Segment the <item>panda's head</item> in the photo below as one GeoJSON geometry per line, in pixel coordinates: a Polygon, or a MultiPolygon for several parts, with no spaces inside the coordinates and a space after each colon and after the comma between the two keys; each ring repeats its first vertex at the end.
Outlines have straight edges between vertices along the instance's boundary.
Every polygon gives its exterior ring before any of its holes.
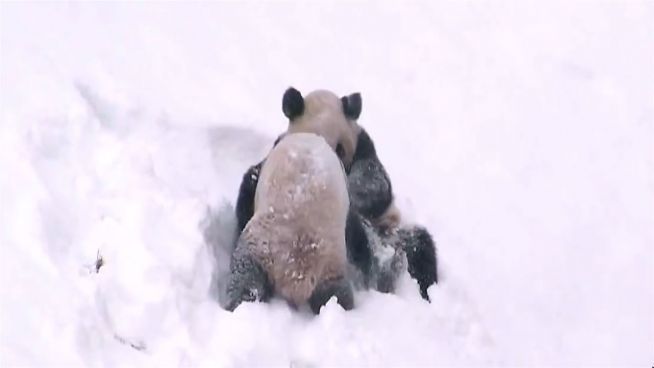
{"type": "Polygon", "coordinates": [[[332,92],[325,90],[316,90],[303,97],[301,93],[291,86],[284,93],[282,103],[282,109],[289,122],[287,133],[296,133],[300,132],[313,133],[323,137],[330,146],[334,149],[346,168],[351,165],[356,149],[358,136],[361,130],[357,123],[362,107],[361,95],[357,92],[340,98],[332,92]]]}

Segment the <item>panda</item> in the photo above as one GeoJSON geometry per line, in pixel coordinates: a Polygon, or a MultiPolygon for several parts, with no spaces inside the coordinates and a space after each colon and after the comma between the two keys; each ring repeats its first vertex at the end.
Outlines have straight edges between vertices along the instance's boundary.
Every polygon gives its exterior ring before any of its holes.
{"type": "Polygon", "coordinates": [[[348,262],[345,236],[347,220],[350,206],[345,172],[341,162],[333,150],[322,137],[311,133],[290,133],[278,142],[271,151],[261,169],[254,199],[254,212],[242,231],[232,256],[229,279],[227,285],[227,310],[233,310],[243,301],[265,301],[274,295],[279,295],[296,308],[308,304],[315,314],[333,295],[345,310],[353,309],[353,293],[348,274],[348,262]]]}
{"type": "MultiPolygon", "coordinates": [[[[282,99],[282,111],[289,121],[287,131],[280,136],[275,144],[287,134],[302,132],[313,133],[322,136],[340,158],[346,170],[350,204],[346,232],[348,257],[360,272],[361,286],[372,287],[383,292],[393,292],[395,281],[406,266],[412,278],[417,280],[422,298],[429,300],[427,288],[437,282],[437,266],[435,245],[428,231],[420,226],[404,227],[401,223],[401,215],[395,206],[390,179],[379,159],[372,139],[357,122],[362,110],[362,98],[358,92],[340,98],[331,91],[323,90],[314,91],[305,96],[291,86],[285,92],[282,99]]],[[[239,191],[236,208],[238,230],[242,231],[253,214],[253,203],[260,171],[265,160],[249,168],[244,175],[239,191]]]]}

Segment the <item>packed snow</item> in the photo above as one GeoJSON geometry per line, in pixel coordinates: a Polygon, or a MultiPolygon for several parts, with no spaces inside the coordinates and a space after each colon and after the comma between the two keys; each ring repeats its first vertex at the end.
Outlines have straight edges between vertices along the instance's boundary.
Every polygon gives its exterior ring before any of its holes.
{"type": "Polygon", "coordinates": [[[650,366],[654,361],[654,11],[652,2],[408,2],[327,2],[115,3],[0,3],[0,273],[0,366],[295,366],[546,366],[595,365],[650,366]],[[228,262],[227,246],[234,238],[233,208],[243,172],[263,157],[287,124],[281,111],[281,95],[290,84],[304,92],[324,87],[343,95],[360,90],[364,105],[360,123],[368,130],[393,183],[397,202],[406,219],[427,226],[437,242],[441,282],[430,288],[431,304],[421,300],[416,283],[405,274],[396,295],[358,291],[355,310],[346,313],[332,299],[318,316],[293,311],[283,302],[243,305],[230,314],[216,302],[228,262]]]}

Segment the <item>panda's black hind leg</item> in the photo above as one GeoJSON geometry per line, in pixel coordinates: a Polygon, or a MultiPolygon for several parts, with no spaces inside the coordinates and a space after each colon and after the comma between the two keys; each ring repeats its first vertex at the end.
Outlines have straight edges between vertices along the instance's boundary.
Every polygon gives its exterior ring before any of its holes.
{"type": "Polygon", "coordinates": [[[315,314],[319,314],[321,307],[327,303],[332,296],[336,296],[338,304],[346,310],[351,310],[354,306],[354,299],[352,287],[348,281],[344,278],[340,278],[335,280],[324,281],[317,285],[308,301],[311,308],[315,314]]]}
{"type": "Polygon", "coordinates": [[[411,228],[402,228],[398,230],[402,242],[406,253],[409,273],[418,283],[421,295],[425,300],[430,301],[427,291],[428,287],[438,282],[437,269],[437,258],[435,244],[429,232],[424,228],[418,226],[411,228]]]}
{"type": "Polygon", "coordinates": [[[237,248],[232,256],[229,278],[227,282],[225,309],[232,311],[243,302],[266,301],[271,297],[272,292],[272,288],[265,272],[251,256],[240,249],[237,248]]]}

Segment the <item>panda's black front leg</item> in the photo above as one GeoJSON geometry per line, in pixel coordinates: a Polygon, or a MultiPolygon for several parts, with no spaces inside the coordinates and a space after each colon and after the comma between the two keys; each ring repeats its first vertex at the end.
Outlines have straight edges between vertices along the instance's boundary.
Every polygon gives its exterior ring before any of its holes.
{"type": "Polygon", "coordinates": [[[429,232],[424,228],[418,226],[411,228],[400,228],[398,231],[399,238],[403,245],[407,256],[408,268],[409,273],[418,283],[421,295],[425,300],[430,301],[427,291],[428,287],[438,282],[437,271],[437,260],[435,244],[429,232]]]}
{"type": "Polygon", "coordinates": [[[236,204],[236,212],[239,234],[243,231],[244,227],[254,214],[254,200],[260,172],[262,166],[265,160],[257,164],[258,165],[251,166],[243,176],[242,181],[240,185],[239,192],[236,204]]]}
{"type": "Polygon", "coordinates": [[[312,311],[316,314],[320,313],[320,308],[327,303],[332,296],[336,296],[338,304],[346,310],[351,310],[354,306],[354,300],[353,291],[351,285],[345,277],[337,279],[324,281],[317,285],[308,301],[312,311]]]}
{"type": "Polygon", "coordinates": [[[241,249],[237,248],[233,254],[230,266],[230,274],[227,284],[225,309],[232,311],[243,302],[266,301],[271,297],[272,292],[272,288],[265,272],[250,254],[241,249]]]}

